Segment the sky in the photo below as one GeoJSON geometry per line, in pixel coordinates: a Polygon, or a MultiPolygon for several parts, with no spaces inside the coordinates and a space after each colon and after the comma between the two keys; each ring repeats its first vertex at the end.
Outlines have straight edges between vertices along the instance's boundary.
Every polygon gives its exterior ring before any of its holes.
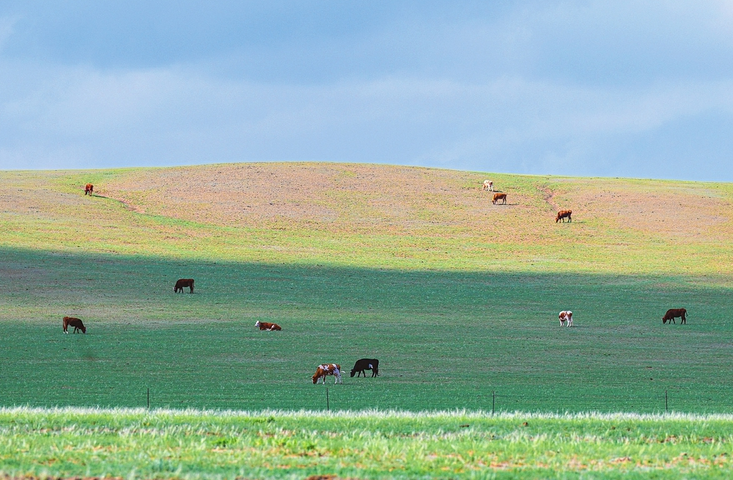
{"type": "Polygon", "coordinates": [[[729,1],[622,0],[606,1],[402,1],[398,0],[258,1],[90,1],[3,0],[0,4],[0,169],[75,169],[271,161],[313,161],[383,163],[502,173],[649,178],[733,182],[733,3],[729,1]]]}

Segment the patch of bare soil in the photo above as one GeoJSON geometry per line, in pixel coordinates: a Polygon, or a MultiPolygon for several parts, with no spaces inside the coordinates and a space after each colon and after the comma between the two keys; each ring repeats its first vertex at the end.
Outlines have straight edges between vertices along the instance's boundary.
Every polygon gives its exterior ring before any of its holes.
{"type": "Polygon", "coordinates": [[[491,192],[481,192],[482,177],[471,173],[410,167],[352,164],[300,164],[264,163],[260,164],[231,164],[142,171],[125,179],[104,186],[106,196],[119,200],[134,211],[217,225],[256,226],[277,222],[281,224],[296,223],[309,226],[360,227],[372,232],[440,225],[477,225],[489,214],[502,215],[502,208],[491,208],[491,192]]]}
{"type": "Polygon", "coordinates": [[[680,188],[670,184],[658,185],[647,191],[618,183],[616,188],[600,187],[574,189],[568,196],[571,204],[582,210],[585,216],[612,219],[620,228],[627,228],[648,234],[661,235],[665,237],[688,238],[710,237],[711,240],[719,238],[719,234],[714,234],[715,228],[731,222],[731,205],[729,201],[714,194],[701,185],[696,187],[680,188]]]}

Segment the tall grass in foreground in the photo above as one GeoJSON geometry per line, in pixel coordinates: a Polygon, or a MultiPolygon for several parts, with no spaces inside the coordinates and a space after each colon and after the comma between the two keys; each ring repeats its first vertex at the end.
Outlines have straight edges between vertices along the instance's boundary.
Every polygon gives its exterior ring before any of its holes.
{"type": "Polygon", "coordinates": [[[604,478],[727,478],[732,472],[733,415],[546,414],[504,413],[495,416],[482,412],[457,411],[432,413],[388,412],[378,411],[329,413],[272,411],[246,412],[230,411],[114,409],[56,409],[0,408],[0,474],[15,476],[118,476],[129,478],[303,478],[313,474],[331,474],[353,478],[604,478]]]}

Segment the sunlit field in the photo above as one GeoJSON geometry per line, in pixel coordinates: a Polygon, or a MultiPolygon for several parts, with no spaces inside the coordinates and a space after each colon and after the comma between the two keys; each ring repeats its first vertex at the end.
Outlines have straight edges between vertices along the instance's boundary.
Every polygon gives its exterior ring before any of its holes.
{"type": "MultiPolygon", "coordinates": [[[[278,410],[276,417],[305,423],[309,415],[289,417],[287,412],[303,410],[337,416],[342,422],[366,410],[411,412],[482,411],[481,430],[459,427],[460,439],[481,443],[494,420],[514,411],[547,414],[597,412],[733,414],[733,325],[729,320],[733,311],[733,185],[643,180],[514,176],[390,166],[325,164],[242,164],[179,168],[96,171],[0,172],[0,362],[0,406],[65,407],[278,410]],[[319,362],[340,363],[345,372],[343,385],[313,385],[310,378],[319,362]],[[379,378],[348,377],[355,360],[365,357],[380,359],[379,378]],[[688,325],[662,325],[661,318],[668,308],[687,308],[688,325]],[[60,318],[67,315],[83,319],[88,333],[63,335],[60,318]],[[488,177],[508,198],[508,205],[494,205],[480,183],[488,177]],[[177,278],[196,278],[195,294],[172,292],[177,278]],[[280,323],[282,332],[262,332],[253,327],[256,320],[280,323]],[[560,328],[556,313],[573,310],[575,327],[560,328]],[[573,223],[555,223],[556,210],[573,209],[573,223]],[[84,196],[83,184],[95,183],[95,196],[84,196]]],[[[553,471],[558,464],[517,450],[517,443],[548,455],[540,429],[529,442],[514,424],[510,443],[490,443],[491,459],[477,447],[438,455],[440,466],[417,456],[409,476],[423,476],[422,464],[466,477],[482,471],[553,471]],[[457,469],[454,454],[465,460],[468,450],[475,451],[475,468],[457,469]]],[[[613,451],[583,458],[565,472],[595,471],[608,472],[642,472],[646,456],[613,451]]],[[[329,469],[343,477],[374,478],[397,475],[370,467],[367,458],[329,456],[329,469]]],[[[241,464],[244,474],[215,461],[209,473],[259,477],[275,476],[276,464],[241,464]]],[[[86,475],[80,464],[44,463],[30,455],[27,461],[55,475],[86,475]]],[[[161,470],[161,477],[203,475],[203,470],[178,460],[161,470]]],[[[363,414],[354,434],[341,422],[336,438],[376,435],[363,414]]],[[[691,465],[649,452],[652,471],[666,462],[681,475],[691,465]]],[[[726,468],[700,449],[695,474],[726,468]]],[[[690,436],[699,417],[685,417],[674,436],[690,436]]],[[[0,472],[19,472],[22,466],[3,453],[0,472]]],[[[66,415],[52,410],[22,411],[48,420],[66,415]]],[[[453,432],[443,413],[429,427],[453,432]]],[[[107,474],[127,476],[131,463],[121,462],[107,474]]],[[[117,414],[104,411],[102,424],[108,425],[117,414]]],[[[557,461],[567,466],[576,461],[559,454],[557,461]]],[[[547,446],[560,436],[552,425],[547,446]]],[[[576,422],[581,417],[542,417],[576,422]]],[[[12,432],[6,421],[0,441],[12,432]]],[[[440,432],[436,442],[453,443],[440,432]]],[[[7,419],[21,411],[7,410],[7,419]]]]}
{"type": "Polygon", "coordinates": [[[345,412],[335,414],[269,411],[259,413],[198,411],[92,410],[68,409],[54,410],[0,409],[0,456],[9,475],[71,475],[155,478],[302,478],[317,474],[325,478],[495,478],[725,478],[732,473],[730,445],[733,417],[723,416],[599,414],[563,415],[467,413],[345,412]]]}

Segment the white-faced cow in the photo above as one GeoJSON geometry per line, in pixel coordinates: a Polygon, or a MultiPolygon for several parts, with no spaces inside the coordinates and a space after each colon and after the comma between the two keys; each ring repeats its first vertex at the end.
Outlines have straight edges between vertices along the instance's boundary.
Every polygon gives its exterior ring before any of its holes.
{"type": "Polygon", "coordinates": [[[560,326],[563,326],[572,327],[573,325],[572,311],[561,311],[559,314],[559,318],[560,326]]]}
{"type": "Polygon", "coordinates": [[[280,326],[277,324],[273,323],[256,321],[255,326],[259,328],[261,330],[271,331],[275,330],[278,331],[282,330],[280,326]]]}

